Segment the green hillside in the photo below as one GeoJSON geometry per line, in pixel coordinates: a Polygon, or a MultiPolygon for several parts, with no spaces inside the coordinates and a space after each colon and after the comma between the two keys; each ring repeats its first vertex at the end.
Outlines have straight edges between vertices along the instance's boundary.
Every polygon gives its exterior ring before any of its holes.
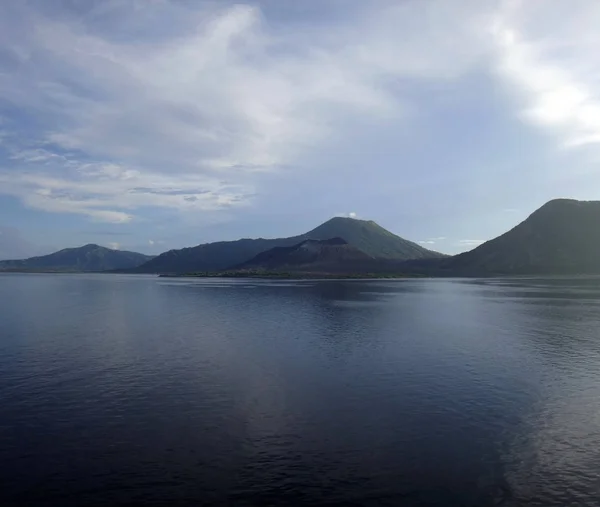
{"type": "Polygon", "coordinates": [[[483,244],[469,252],[461,254],[446,260],[441,263],[444,270],[459,274],[489,275],[516,274],[584,274],[600,273],[600,202],[596,201],[587,202],[565,199],[558,199],[549,202],[536,211],[524,221],[508,232],[483,244]]]}
{"type": "Polygon", "coordinates": [[[341,238],[350,245],[375,258],[399,260],[430,258],[442,258],[442,254],[425,249],[386,230],[374,222],[340,217],[335,217],[303,235],[276,239],[243,239],[232,241],[203,244],[198,246],[165,252],[138,268],[135,272],[154,273],[174,273],[219,271],[237,266],[251,259],[260,253],[276,247],[287,247],[295,245],[307,239],[322,240],[341,238]]]}

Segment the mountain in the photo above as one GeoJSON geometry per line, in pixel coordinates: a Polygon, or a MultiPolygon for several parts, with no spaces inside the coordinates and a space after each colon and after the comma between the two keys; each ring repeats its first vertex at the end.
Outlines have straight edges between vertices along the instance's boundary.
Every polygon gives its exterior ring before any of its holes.
{"type": "Polygon", "coordinates": [[[335,238],[340,238],[370,256],[385,259],[404,260],[411,259],[444,257],[442,254],[425,249],[414,243],[395,235],[373,222],[341,217],[335,217],[307,233],[298,236],[276,239],[247,239],[203,244],[198,246],[165,252],[136,269],[135,272],[152,273],[175,273],[219,271],[238,266],[251,259],[260,253],[276,247],[288,247],[296,245],[307,239],[316,240],[325,240],[335,238]]]}
{"type": "Polygon", "coordinates": [[[134,268],[148,261],[151,257],[139,253],[109,249],[95,244],[90,244],[77,248],[68,248],[48,255],[28,258],[23,260],[14,260],[0,261],[0,270],[23,271],[58,271],[81,272],[93,272],[134,268]]]}
{"type": "Polygon", "coordinates": [[[276,247],[259,254],[252,259],[235,268],[236,271],[304,272],[319,273],[353,272],[362,265],[368,265],[375,259],[355,247],[350,245],[343,238],[333,238],[326,240],[305,240],[290,247],[276,247]]]}
{"type": "Polygon", "coordinates": [[[375,258],[401,260],[442,257],[445,255],[424,248],[417,244],[402,238],[381,227],[375,222],[343,217],[334,217],[306,234],[306,239],[328,239],[338,237],[367,254],[375,258]]]}
{"type": "Polygon", "coordinates": [[[443,271],[455,274],[475,275],[568,274],[600,274],[600,201],[579,201],[567,199],[557,199],[547,203],[510,231],[481,245],[473,250],[439,262],[443,271]]]}

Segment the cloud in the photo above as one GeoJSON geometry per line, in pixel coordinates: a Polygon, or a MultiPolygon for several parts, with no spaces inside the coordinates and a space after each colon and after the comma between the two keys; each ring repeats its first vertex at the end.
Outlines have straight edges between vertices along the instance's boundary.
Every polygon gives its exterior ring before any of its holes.
{"type": "Polygon", "coordinates": [[[108,245],[109,248],[113,250],[119,250],[120,248],[120,244],[117,242],[110,242],[108,245]]]}
{"type": "Polygon", "coordinates": [[[532,124],[555,131],[561,138],[563,147],[574,147],[600,143],[600,76],[598,72],[597,57],[600,40],[597,29],[600,18],[600,6],[595,2],[575,1],[567,5],[556,2],[546,2],[543,9],[534,2],[513,1],[504,3],[505,8],[499,11],[492,28],[492,32],[498,47],[499,56],[497,72],[520,91],[523,108],[521,112],[523,118],[532,124]]]}
{"type": "Polygon", "coordinates": [[[352,218],[358,218],[358,214],[355,212],[343,212],[339,213],[337,213],[333,216],[339,217],[352,218]]]}
{"type": "Polygon", "coordinates": [[[433,245],[441,241],[445,241],[447,237],[443,236],[439,236],[441,237],[435,237],[424,240],[418,241],[419,244],[429,245],[433,245]]]}
{"type": "Polygon", "coordinates": [[[183,174],[170,176],[165,174],[128,169],[115,164],[96,164],[86,163],[78,165],[74,162],[71,166],[61,168],[62,177],[40,171],[0,172],[0,182],[3,193],[19,197],[29,206],[51,212],[66,212],[86,215],[96,221],[116,223],[130,222],[134,218],[133,210],[146,206],[150,206],[180,210],[214,210],[234,205],[243,205],[244,189],[240,186],[227,183],[215,177],[209,178],[183,174]],[[202,184],[205,188],[198,188],[202,184]]]}
{"type": "MultiPolygon", "coordinates": [[[[290,2],[202,2],[118,0],[103,2],[22,2],[0,2],[0,192],[36,210],[79,215],[90,221],[114,223],[130,231],[150,223],[219,222],[271,216],[285,205],[287,216],[307,214],[307,201],[316,215],[346,208],[348,202],[373,219],[396,215],[431,222],[430,217],[414,213],[423,194],[438,214],[447,213],[446,200],[466,198],[461,205],[487,206],[486,192],[494,180],[510,181],[526,160],[540,161],[538,144],[523,141],[523,154],[514,142],[514,117],[557,136],[559,146],[593,146],[600,138],[597,51],[598,8],[594,2],[528,2],[515,0],[381,1],[319,1],[318,20],[309,6],[294,11],[290,2]],[[292,202],[294,191],[311,197],[292,202]],[[463,168],[478,166],[476,175],[463,168]]],[[[425,224],[414,235],[433,242],[440,228],[425,224]]],[[[161,232],[139,231],[135,245],[161,232]]],[[[532,181],[522,178],[521,193],[531,196],[532,181]]],[[[448,237],[465,237],[469,232],[448,230],[448,237]]],[[[514,190],[504,187],[493,190],[501,197],[514,190]]],[[[472,230],[476,237],[486,231],[472,230]]]]}
{"type": "Polygon", "coordinates": [[[346,124],[398,120],[410,115],[410,102],[395,86],[400,81],[454,80],[478,61],[483,47],[472,42],[481,36],[477,21],[483,16],[482,2],[466,1],[435,9],[423,9],[418,2],[397,3],[384,1],[367,9],[359,3],[351,3],[334,25],[313,24],[309,34],[303,25],[281,25],[267,18],[269,11],[257,5],[177,2],[166,0],[141,5],[136,2],[108,2],[104,8],[90,6],[90,16],[76,16],[69,10],[51,16],[37,4],[25,2],[0,7],[0,40],[8,55],[0,61],[0,98],[21,113],[4,145],[10,157],[0,167],[0,192],[17,197],[30,207],[50,212],[81,214],[99,222],[126,223],[142,217],[146,208],[166,208],[186,213],[211,212],[253,204],[264,175],[302,166],[302,157],[345,133],[346,124]]]}
{"type": "Polygon", "coordinates": [[[457,241],[460,246],[472,247],[475,247],[485,243],[485,240],[471,239],[465,239],[457,241]]]}

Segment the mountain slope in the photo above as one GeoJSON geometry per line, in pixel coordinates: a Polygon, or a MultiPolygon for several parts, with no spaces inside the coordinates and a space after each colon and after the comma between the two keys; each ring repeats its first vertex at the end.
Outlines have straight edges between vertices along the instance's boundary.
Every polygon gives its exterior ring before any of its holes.
{"type": "Polygon", "coordinates": [[[441,254],[424,249],[418,245],[397,236],[379,226],[375,222],[336,217],[305,234],[288,238],[270,239],[248,239],[204,244],[188,248],[166,252],[139,267],[135,272],[154,273],[174,273],[219,271],[237,266],[251,259],[260,253],[276,247],[294,246],[307,239],[321,240],[340,238],[370,256],[387,259],[404,260],[417,258],[444,257],[441,254]]]}
{"type": "Polygon", "coordinates": [[[89,244],[81,247],[64,249],[52,254],[21,260],[0,261],[0,270],[18,270],[53,271],[88,272],[135,268],[151,259],[152,257],[133,252],[114,250],[93,244],[89,244]]]}
{"type": "Polygon", "coordinates": [[[238,271],[274,271],[328,273],[346,271],[351,271],[364,264],[368,264],[375,259],[340,238],[334,238],[326,240],[305,240],[290,247],[276,247],[261,253],[252,259],[237,267],[238,271]]]}
{"type": "Polygon", "coordinates": [[[238,265],[250,259],[261,252],[277,246],[290,246],[302,240],[301,236],[292,238],[272,239],[242,239],[235,241],[227,241],[203,244],[198,246],[168,251],[162,254],[133,270],[138,273],[180,273],[210,271],[218,271],[238,265]]]}
{"type": "Polygon", "coordinates": [[[445,271],[451,271],[457,274],[479,275],[496,274],[581,274],[600,273],[600,202],[596,201],[587,202],[565,199],[558,199],[549,202],[536,211],[522,223],[506,233],[470,251],[445,260],[440,263],[445,271]]]}
{"type": "Polygon", "coordinates": [[[305,235],[310,239],[327,239],[336,237],[343,238],[346,242],[373,257],[385,259],[404,260],[412,259],[444,257],[441,253],[428,250],[417,244],[400,237],[383,228],[375,222],[342,217],[334,217],[305,235]]]}

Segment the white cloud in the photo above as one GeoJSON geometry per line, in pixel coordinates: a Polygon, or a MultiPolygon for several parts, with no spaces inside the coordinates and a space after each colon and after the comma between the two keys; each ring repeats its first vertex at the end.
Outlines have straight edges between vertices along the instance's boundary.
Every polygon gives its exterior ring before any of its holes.
{"type": "Polygon", "coordinates": [[[441,236],[439,237],[435,237],[424,240],[418,241],[419,244],[428,245],[433,245],[439,242],[447,240],[445,236],[441,236]]]}
{"type": "Polygon", "coordinates": [[[120,244],[117,242],[110,242],[108,246],[109,246],[110,249],[115,250],[119,250],[120,248],[120,244]]]}
{"type": "MultiPolygon", "coordinates": [[[[532,124],[557,131],[564,146],[600,143],[600,73],[597,62],[599,11],[596,2],[547,0],[542,7],[538,2],[477,0],[347,2],[330,23],[281,23],[256,5],[167,1],[135,2],[104,1],[90,16],[46,15],[26,2],[0,3],[0,44],[4,50],[0,65],[0,100],[25,119],[22,126],[2,117],[0,140],[9,157],[0,163],[0,193],[14,196],[29,206],[50,212],[75,213],[97,221],[124,223],[144,219],[148,208],[161,208],[203,220],[213,212],[251,205],[264,196],[264,181],[275,172],[307,171],[322,166],[339,173],[327,180],[344,183],[347,168],[312,155],[325,145],[345,146],[363,124],[372,123],[387,134],[405,135],[400,127],[421,112],[419,99],[443,96],[444,85],[492,69],[517,95],[522,117],[532,124]]],[[[371,166],[365,165],[362,177],[371,178],[371,166]]],[[[385,146],[389,160],[395,146],[385,146]]]]}
{"type": "Polygon", "coordinates": [[[475,247],[485,243],[485,240],[471,239],[465,239],[457,241],[459,242],[457,243],[462,246],[471,247],[475,247]]]}
{"type": "Polygon", "coordinates": [[[20,21],[13,29],[8,14],[0,26],[0,44],[4,42],[16,65],[0,75],[0,97],[25,113],[38,117],[40,128],[10,146],[11,162],[0,168],[0,191],[17,197],[30,206],[47,211],[77,213],[98,220],[119,223],[131,221],[147,206],[194,212],[248,205],[257,191],[260,174],[300,165],[303,154],[343,133],[347,120],[384,122],[408,115],[409,104],[396,85],[402,80],[446,80],[456,78],[478,61],[484,51],[481,24],[490,2],[462,1],[443,6],[429,2],[382,2],[346,16],[338,24],[306,30],[268,23],[259,7],[249,5],[185,4],[167,1],[144,4],[144,10],[127,8],[137,4],[114,2],[107,8],[113,24],[95,26],[87,19],[73,19],[66,16],[47,17],[23,4],[0,8],[20,21]],[[117,30],[136,25],[140,37],[124,37],[117,30]],[[143,31],[145,25],[160,27],[156,36],[143,31]]]}
{"type": "Polygon", "coordinates": [[[139,207],[148,206],[194,211],[213,210],[233,205],[242,205],[251,187],[230,184],[215,177],[210,178],[191,174],[172,175],[127,169],[115,164],[78,164],[63,156],[67,163],[62,166],[62,177],[38,169],[15,173],[14,171],[0,172],[0,182],[3,193],[18,196],[27,204],[35,208],[53,212],[68,212],[86,215],[97,221],[124,223],[133,220],[133,211],[139,207]]]}
{"type": "Polygon", "coordinates": [[[337,213],[333,216],[337,217],[352,218],[357,219],[355,218],[359,218],[359,215],[355,212],[339,212],[341,213],[337,213]]]}
{"type": "Polygon", "coordinates": [[[600,143],[600,70],[598,62],[598,50],[600,39],[597,28],[600,23],[600,6],[597,2],[575,1],[566,3],[545,2],[543,6],[535,2],[514,1],[505,3],[505,8],[499,12],[492,30],[499,52],[498,72],[519,89],[524,100],[522,115],[524,119],[536,125],[553,130],[562,137],[563,147],[573,147],[600,143]]]}

